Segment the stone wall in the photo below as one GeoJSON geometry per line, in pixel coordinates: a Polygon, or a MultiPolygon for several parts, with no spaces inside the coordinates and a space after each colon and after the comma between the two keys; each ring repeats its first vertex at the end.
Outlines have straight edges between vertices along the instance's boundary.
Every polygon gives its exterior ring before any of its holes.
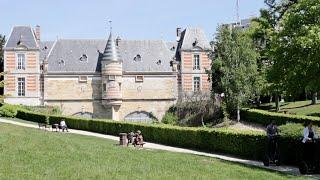
{"type": "MultiPolygon", "coordinates": [[[[70,76],[46,75],[44,82],[45,91],[44,96],[44,100],[46,105],[56,106],[60,107],[65,115],[71,115],[85,113],[93,113],[93,116],[97,118],[111,118],[111,107],[104,107],[101,102],[101,77],[92,75],[88,77],[86,82],[79,82],[79,76],[74,75],[70,76]]],[[[150,112],[157,118],[160,120],[168,108],[175,103],[177,96],[176,75],[164,75],[160,76],[156,75],[144,75],[143,82],[136,82],[136,75],[125,75],[122,82],[121,89],[123,96],[123,102],[119,110],[119,119],[122,120],[130,113],[140,111],[150,112]]]]}

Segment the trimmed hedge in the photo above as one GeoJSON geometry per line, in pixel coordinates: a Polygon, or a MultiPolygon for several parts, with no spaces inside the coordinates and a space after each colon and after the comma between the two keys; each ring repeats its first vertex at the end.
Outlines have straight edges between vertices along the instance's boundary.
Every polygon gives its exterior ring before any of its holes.
{"type": "Polygon", "coordinates": [[[241,117],[242,121],[252,122],[253,123],[257,123],[265,126],[270,123],[270,120],[275,120],[277,124],[277,125],[281,125],[285,124],[289,122],[294,123],[299,123],[304,124],[309,121],[313,121],[314,124],[320,126],[320,117],[313,117],[309,116],[297,115],[284,114],[273,112],[269,112],[264,110],[252,109],[242,109],[241,112],[241,117]]]}
{"type": "MultiPolygon", "coordinates": [[[[64,118],[69,128],[83,130],[100,133],[118,136],[122,132],[127,132],[141,130],[146,141],[178,147],[188,148],[211,152],[225,153],[250,159],[258,160],[262,160],[264,156],[266,147],[267,138],[264,133],[249,131],[240,131],[225,129],[213,129],[195,128],[161,125],[153,125],[133,123],[119,122],[110,120],[92,119],[85,119],[74,117],[46,115],[25,111],[19,110],[17,117],[23,119],[36,122],[47,122],[51,124],[59,123],[64,118]]],[[[283,162],[290,164],[294,164],[298,158],[299,153],[300,155],[301,144],[297,137],[287,136],[282,136],[279,141],[280,150],[283,162]]]]}
{"type": "Polygon", "coordinates": [[[18,110],[17,113],[16,117],[22,119],[35,122],[48,124],[48,116],[47,116],[43,114],[32,112],[24,110],[18,110]]]}
{"type": "Polygon", "coordinates": [[[261,159],[263,156],[265,148],[266,137],[263,133],[259,133],[248,131],[220,130],[172,126],[164,125],[153,125],[119,122],[110,120],[90,119],[84,119],[73,117],[49,116],[49,124],[59,123],[62,118],[65,120],[69,128],[82,130],[113,135],[117,136],[122,132],[127,132],[141,130],[146,141],[179,147],[198,149],[204,151],[217,152],[231,154],[252,159],[261,159]]]}

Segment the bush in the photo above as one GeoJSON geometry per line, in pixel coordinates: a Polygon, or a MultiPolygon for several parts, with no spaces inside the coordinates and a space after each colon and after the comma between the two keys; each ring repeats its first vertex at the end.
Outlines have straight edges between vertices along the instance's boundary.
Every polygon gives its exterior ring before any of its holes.
{"type": "MultiPolygon", "coordinates": [[[[59,123],[62,118],[64,118],[68,126],[71,128],[89,131],[93,132],[102,133],[118,136],[122,132],[127,132],[141,130],[146,141],[179,147],[195,149],[211,152],[226,153],[250,159],[260,160],[264,157],[266,146],[267,138],[264,133],[249,131],[239,131],[223,129],[194,128],[163,125],[154,125],[142,124],[119,122],[110,120],[88,119],[84,119],[72,117],[50,116],[49,119],[50,124],[59,123]]],[[[301,145],[300,141],[297,137],[285,136],[280,136],[279,145],[283,161],[292,164],[296,163],[297,158],[300,153],[301,145]]]]}
{"type": "Polygon", "coordinates": [[[175,125],[178,123],[178,118],[174,113],[168,112],[167,112],[162,119],[162,121],[164,124],[168,124],[175,125]]]}
{"type": "MultiPolygon", "coordinates": [[[[45,123],[48,119],[49,124],[54,124],[58,123],[64,118],[69,128],[89,131],[93,132],[113,135],[117,136],[122,132],[129,132],[139,130],[141,130],[146,141],[179,147],[189,148],[204,151],[223,153],[230,154],[250,159],[258,160],[262,160],[265,153],[267,138],[264,133],[251,131],[240,131],[223,129],[196,128],[172,126],[160,124],[156,124],[152,125],[148,124],[128,123],[109,120],[95,119],[86,119],[77,117],[59,116],[52,115],[48,116],[42,114],[30,112],[25,110],[18,110],[17,117],[31,121],[45,123]]],[[[296,132],[301,131],[301,125],[289,124],[281,127],[280,128],[283,134],[280,138],[279,145],[282,159],[286,163],[296,163],[297,158],[301,152],[301,144],[298,133],[293,133],[296,132]],[[291,131],[291,129],[296,129],[291,131]]]]}
{"type": "Polygon", "coordinates": [[[265,126],[270,123],[270,120],[275,120],[277,125],[282,125],[287,123],[287,122],[304,124],[308,122],[309,121],[313,121],[314,124],[319,126],[320,124],[320,117],[314,117],[299,115],[293,115],[270,112],[262,110],[254,109],[242,109],[241,112],[241,117],[242,121],[257,123],[265,126]]]}
{"type": "Polygon", "coordinates": [[[18,105],[4,104],[0,107],[0,115],[4,117],[16,117],[17,113],[17,111],[20,107],[18,105]]]}
{"type": "Polygon", "coordinates": [[[36,113],[24,110],[18,110],[17,113],[16,117],[22,119],[35,122],[48,124],[48,117],[46,115],[38,113],[36,113]]]}

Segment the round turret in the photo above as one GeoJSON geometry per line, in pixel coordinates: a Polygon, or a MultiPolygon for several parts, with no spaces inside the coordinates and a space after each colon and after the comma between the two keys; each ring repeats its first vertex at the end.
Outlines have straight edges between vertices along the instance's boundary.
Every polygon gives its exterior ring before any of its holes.
{"type": "Polygon", "coordinates": [[[110,33],[107,43],[106,47],[103,54],[101,63],[102,83],[102,101],[103,105],[108,106],[120,106],[122,103],[122,94],[121,90],[122,76],[122,60],[119,52],[118,47],[112,37],[112,33],[110,33]]]}

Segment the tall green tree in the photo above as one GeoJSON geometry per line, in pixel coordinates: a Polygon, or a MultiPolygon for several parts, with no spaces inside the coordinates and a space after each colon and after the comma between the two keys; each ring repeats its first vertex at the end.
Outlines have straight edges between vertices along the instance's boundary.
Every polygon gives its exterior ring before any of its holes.
{"type": "Polygon", "coordinates": [[[214,87],[213,88],[214,93],[219,93],[223,92],[225,96],[224,101],[230,114],[236,114],[238,122],[240,119],[240,109],[245,102],[254,94],[255,84],[257,72],[257,57],[258,55],[255,50],[252,40],[245,32],[240,29],[236,28],[230,28],[222,26],[218,30],[218,34],[215,43],[216,57],[212,65],[212,69],[213,77],[220,77],[219,81],[215,82],[218,86],[214,87]]]}
{"type": "Polygon", "coordinates": [[[259,54],[258,65],[258,71],[260,75],[260,79],[258,82],[258,86],[261,94],[268,95],[273,95],[275,100],[276,108],[277,112],[280,110],[279,101],[279,97],[285,92],[285,88],[283,74],[284,74],[283,69],[274,59],[280,54],[274,54],[278,52],[273,51],[272,46],[275,42],[279,27],[279,24],[283,17],[289,9],[293,7],[298,1],[296,0],[265,0],[265,2],[268,6],[268,9],[262,9],[260,12],[260,17],[253,20],[250,29],[251,33],[250,34],[255,43],[256,49],[259,54]]]}
{"type": "Polygon", "coordinates": [[[317,94],[320,90],[320,60],[319,62],[320,53],[320,0],[300,0],[289,8],[283,16],[278,26],[278,30],[272,40],[271,54],[274,60],[274,67],[275,71],[281,71],[281,75],[284,80],[284,86],[289,93],[296,94],[306,91],[313,93],[312,104],[315,104],[317,100],[317,94]]]}
{"type": "Polygon", "coordinates": [[[5,36],[4,36],[0,34],[0,72],[1,70],[0,75],[0,96],[3,95],[4,80],[3,78],[4,74],[3,69],[4,71],[4,46],[6,39],[5,41],[5,36]]]}

